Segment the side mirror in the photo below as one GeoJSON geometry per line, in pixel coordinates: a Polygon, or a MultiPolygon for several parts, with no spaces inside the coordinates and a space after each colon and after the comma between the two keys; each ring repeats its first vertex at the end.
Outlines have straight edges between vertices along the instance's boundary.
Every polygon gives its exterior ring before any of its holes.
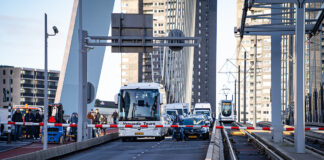
{"type": "Polygon", "coordinates": [[[163,99],[164,101],[163,95],[164,94],[160,94],[160,104],[163,104],[163,99]]]}
{"type": "Polygon", "coordinates": [[[118,103],[119,93],[118,95],[117,93],[114,97],[114,101],[117,106],[118,103]]]}

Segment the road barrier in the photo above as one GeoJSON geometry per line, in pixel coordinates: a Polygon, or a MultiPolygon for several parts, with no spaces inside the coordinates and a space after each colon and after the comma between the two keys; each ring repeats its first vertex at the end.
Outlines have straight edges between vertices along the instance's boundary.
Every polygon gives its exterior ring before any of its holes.
{"type": "MultiPolygon", "coordinates": [[[[267,130],[269,131],[274,129],[271,127],[246,127],[230,126],[216,126],[216,129],[230,129],[237,130],[241,129],[254,130],[267,130]]],[[[324,130],[324,127],[306,127],[305,129],[306,131],[309,130],[324,130]]],[[[283,128],[283,131],[294,131],[294,128],[292,127],[286,127],[288,128],[283,128]]]]}
{"type": "MultiPolygon", "coordinates": [[[[111,124],[88,124],[87,127],[90,128],[180,128],[182,127],[193,128],[210,127],[207,125],[133,125],[127,124],[123,125],[111,124]]],[[[33,126],[43,126],[44,124],[43,122],[39,123],[27,122],[8,122],[6,123],[0,122],[0,124],[14,125],[33,126]]],[[[55,123],[48,123],[48,126],[54,126],[71,127],[77,127],[77,124],[55,123]]]]}
{"type": "MultiPolygon", "coordinates": [[[[127,124],[123,125],[111,124],[88,124],[87,127],[90,128],[182,128],[184,127],[189,128],[193,128],[210,127],[207,125],[135,125],[127,124]]],[[[248,127],[228,126],[216,126],[216,129],[230,129],[237,130],[241,129],[254,130],[267,130],[269,131],[274,129],[271,127],[248,127]]],[[[39,123],[27,122],[9,122],[5,123],[1,122],[0,124],[16,125],[31,126],[43,126],[44,124],[43,122],[39,123]]],[[[72,127],[77,127],[77,124],[55,123],[48,123],[48,126],[53,126],[72,127]]],[[[306,131],[310,130],[314,131],[315,130],[324,130],[324,127],[306,127],[305,129],[306,131]]],[[[284,131],[294,131],[294,127],[286,127],[288,128],[283,128],[284,131]]]]}

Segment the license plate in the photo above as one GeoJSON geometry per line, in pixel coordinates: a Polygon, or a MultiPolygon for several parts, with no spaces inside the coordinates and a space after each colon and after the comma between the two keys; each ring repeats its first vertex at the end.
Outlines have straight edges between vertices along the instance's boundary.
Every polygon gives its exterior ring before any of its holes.
{"type": "Polygon", "coordinates": [[[189,138],[197,138],[197,136],[189,136],[189,138]]]}
{"type": "Polygon", "coordinates": [[[144,135],[144,133],[142,132],[136,132],[135,135],[144,135]]]}

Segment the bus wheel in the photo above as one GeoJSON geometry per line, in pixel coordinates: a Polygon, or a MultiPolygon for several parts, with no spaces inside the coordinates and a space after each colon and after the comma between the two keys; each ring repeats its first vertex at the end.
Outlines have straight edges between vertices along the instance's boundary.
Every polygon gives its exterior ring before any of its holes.
{"type": "Polygon", "coordinates": [[[122,142],[128,142],[129,139],[127,137],[123,137],[122,140],[122,142]]]}

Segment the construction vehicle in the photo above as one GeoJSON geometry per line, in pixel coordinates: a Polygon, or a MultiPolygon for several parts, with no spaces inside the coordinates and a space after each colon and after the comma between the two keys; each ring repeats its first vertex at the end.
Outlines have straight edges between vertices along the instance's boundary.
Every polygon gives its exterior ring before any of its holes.
{"type": "MultiPolygon", "coordinates": [[[[48,118],[49,116],[48,122],[51,123],[65,123],[65,121],[63,118],[64,113],[62,104],[58,103],[59,104],[52,104],[48,105],[48,118]]],[[[63,144],[65,140],[65,135],[66,131],[65,127],[59,126],[48,126],[48,143],[58,143],[63,144]]],[[[44,140],[44,137],[42,136],[42,144],[44,140]]],[[[43,135],[44,135],[44,131],[43,129],[42,135],[43,135]]]]}

